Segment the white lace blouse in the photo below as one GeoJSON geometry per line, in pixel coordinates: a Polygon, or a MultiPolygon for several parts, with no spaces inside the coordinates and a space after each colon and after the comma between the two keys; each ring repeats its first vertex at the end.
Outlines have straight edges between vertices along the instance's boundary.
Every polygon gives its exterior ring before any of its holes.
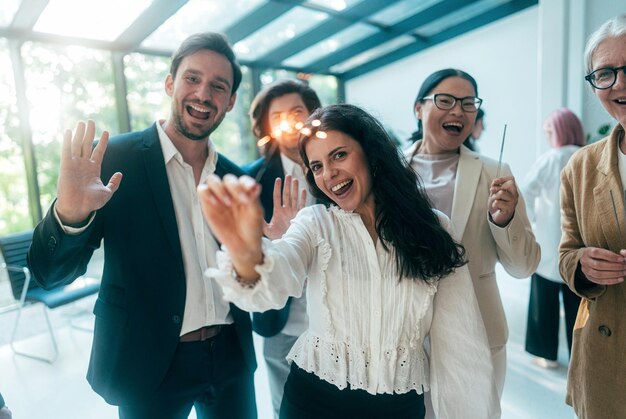
{"type": "MultiPolygon", "coordinates": [[[[232,276],[232,264],[226,252],[218,252],[218,267],[206,270],[207,281],[214,277],[223,288],[225,298],[246,311],[262,311],[283,307],[289,296],[300,296],[306,279],[309,327],[299,338],[287,357],[301,368],[340,388],[364,389],[372,394],[418,392],[431,391],[434,411],[438,418],[484,418],[499,417],[500,409],[491,366],[489,347],[467,267],[463,267],[436,283],[407,279],[399,281],[392,248],[387,252],[380,243],[374,244],[359,215],[333,207],[328,209],[320,204],[301,210],[282,239],[273,241],[263,239],[264,263],[255,268],[261,277],[254,288],[245,288],[232,276]],[[424,347],[427,336],[430,344],[429,356],[424,347]]],[[[439,213],[445,227],[450,229],[450,223],[443,214],[439,213]]]]}

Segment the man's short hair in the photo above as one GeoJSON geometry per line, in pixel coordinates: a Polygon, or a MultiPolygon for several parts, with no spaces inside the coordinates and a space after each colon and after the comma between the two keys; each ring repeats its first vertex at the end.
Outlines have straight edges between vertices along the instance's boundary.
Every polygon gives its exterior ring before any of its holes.
{"type": "Polygon", "coordinates": [[[202,50],[210,50],[222,55],[227,58],[231,65],[233,73],[233,84],[231,90],[231,95],[235,94],[242,80],[242,71],[236,59],[234,52],[227,39],[223,34],[212,32],[199,33],[194,34],[185,39],[173,54],[170,69],[171,76],[175,79],[178,68],[185,57],[202,50]]]}

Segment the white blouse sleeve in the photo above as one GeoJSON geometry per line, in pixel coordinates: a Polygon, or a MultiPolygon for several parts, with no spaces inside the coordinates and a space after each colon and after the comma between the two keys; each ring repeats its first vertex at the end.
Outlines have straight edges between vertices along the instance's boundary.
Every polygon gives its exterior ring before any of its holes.
{"type": "Polygon", "coordinates": [[[429,336],[431,348],[431,384],[432,402],[435,415],[439,418],[474,418],[478,419],[499,418],[501,413],[487,336],[478,305],[468,268],[464,265],[448,276],[439,281],[433,304],[433,317],[429,336]]]}
{"type": "Polygon", "coordinates": [[[311,227],[315,225],[315,214],[308,207],[300,211],[285,234],[281,239],[273,241],[263,238],[262,245],[264,259],[262,264],[254,267],[261,277],[252,288],[247,287],[238,282],[234,276],[232,262],[225,246],[217,254],[217,268],[208,268],[205,272],[206,277],[215,279],[222,288],[225,300],[233,303],[245,311],[261,312],[284,307],[289,297],[300,297],[305,283],[310,266],[315,256],[315,248],[316,242],[310,233],[311,227]]]}

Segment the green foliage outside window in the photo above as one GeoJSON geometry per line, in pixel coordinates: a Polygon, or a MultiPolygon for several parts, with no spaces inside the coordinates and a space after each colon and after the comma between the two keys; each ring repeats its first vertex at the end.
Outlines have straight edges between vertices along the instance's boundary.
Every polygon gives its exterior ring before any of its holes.
{"type": "Polygon", "coordinates": [[[0,235],[27,229],[33,227],[29,213],[27,182],[21,145],[14,78],[6,40],[0,40],[0,235]]]}
{"type": "MultiPolygon", "coordinates": [[[[66,129],[74,129],[77,122],[92,119],[96,122],[96,139],[103,130],[108,130],[112,136],[120,133],[111,56],[110,52],[75,46],[63,46],[26,42],[21,48],[28,106],[29,128],[32,134],[41,207],[45,212],[56,195],[56,190],[63,134],[66,129]]],[[[22,142],[28,141],[27,130],[20,127],[12,65],[6,40],[0,38],[0,235],[33,227],[28,200],[28,189],[22,142]]],[[[164,91],[164,82],[169,69],[170,58],[129,53],[124,60],[129,117],[132,130],[143,130],[158,119],[169,117],[170,99],[164,91]]],[[[218,150],[238,164],[250,162],[258,156],[256,141],[252,134],[248,114],[250,104],[254,96],[252,73],[249,68],[242,67],[243,77],[234,107],[211,137],[218,150]]],[[[333,76],[310,76],[307,80],[317,92],[323,104],[335,103],[337,99],[337,82],[333,76]]],[[[279,70],[264,72],[265,80],[288,77],[295,78],[295,74],[279,70]]]]}
{"type": "Polygon", "coordinates": [[[46,211],[56,195],[56,187],[60,161],[60,154],[64,129],[73,129],[78,121],[92,119],[96,122],[97,138],[103,130],[108,130],[112,135],[119,132],[117,119],[111,57],[109,52],[73,46],[66,47],[29,43],[24,44],[22,49],[27,87],[26,91],[30,112],[30,122],[37,165],[37,172],[42,210],[46,211]]]}

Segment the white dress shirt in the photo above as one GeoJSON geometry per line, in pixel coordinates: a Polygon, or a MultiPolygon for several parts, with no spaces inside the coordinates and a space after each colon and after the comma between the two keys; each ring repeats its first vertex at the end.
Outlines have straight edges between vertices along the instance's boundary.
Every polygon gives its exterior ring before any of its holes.
{"type": "Polygon", "coordinates": [[[581,148],[574,145],[570,145],[557,148],[552,148],[540,156],[536,162],[530,168],[525,178],[521,189],[526,201],[527,210],[537,241],[541,248],[541,259],[536,271],[540,276],[555,282],[562,282],[558,267],[559,247],[561,236],[560,209],[560,174],[572,155],[581,148]]]}
{"type": "MultiPolygon", "coordinates": [[[[186,278],[186,297],[181,336],[204,326],[233,323],[228,303],[224,300],[221,288],[210,279],[203,276],[203,271],[212,266],[216,266],[215,254],[219,247],[203,216],[197,192],[192,166],[184,162],[183,158],[163,129],[160,121],[157,121],[157,129],[163,153],[178,229],[186,278]]],[[[214,173],[218,156],[213,144],[208,141],[208,155],[200,177],[200,182],[204,181],[210,174],[214,173]]]]}
{"type": "MultiPolygon", "coordinates": [[[[359,214],[346,212],[334,206],[315,205],[301,210],[282,239],[273,241],[263,239],[264,263],[255,268],[261,277],[252,289],[244,287],[232,276],[232,264],[226,252],[218,252],[218,269],[207,269],[206,276],[215,278],[223,286],[225,298],[245,310],[258,311],[282,307],[289,296],[300,296],[306,279],[309,322],[309,329],[300,336],[287,358],[299,367],[340,388],[363,389],[372,394],[432,391],[434,412],[441,418],[484,418],[500,417],[500,408],[492,370],[488,343],[467,267],[463,267],[436,283],[422,280],[406,279],[399,281],[393,249],[386,251],[380,243],[374,244],[359,214]],[[431,355],[430,360],[424,348],[425,337],[430,339],[431,355]]],[[[450,230],[450,222],[439,212],[443,224],[450,230]]]]}
{"type": "MultiPolygon", "coordinates": [[[[289,316],[287,322],[281,332],[282,333],[291,336],[299,336],[308,328],[308,319],[306,309],[306,293],[303,293],[299,298],[292,298],[289,310],[289,316]]],[[[314,205],[315,199],[308,190],[305,176],[301,166],[281,153],[280,156],[284,174],[291,175],[293,179],[298,179],[300,191],[307,188],[306,206],[314,205]]]]}

